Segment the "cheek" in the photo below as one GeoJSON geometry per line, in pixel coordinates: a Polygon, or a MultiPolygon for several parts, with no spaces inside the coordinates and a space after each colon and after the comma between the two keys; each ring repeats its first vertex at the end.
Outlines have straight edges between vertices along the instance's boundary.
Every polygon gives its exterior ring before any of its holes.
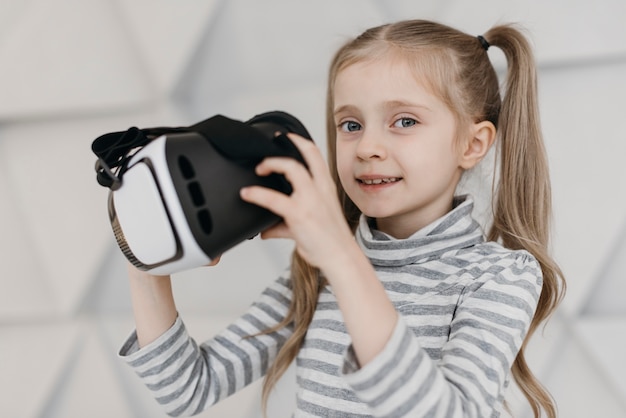
{"type": "Polygon", "coordinates": [[[351,160],[350,155],[344,147],[336,146],[336,165],[339,179],[344,189],[353,178],[353,174],[351,160]]]}

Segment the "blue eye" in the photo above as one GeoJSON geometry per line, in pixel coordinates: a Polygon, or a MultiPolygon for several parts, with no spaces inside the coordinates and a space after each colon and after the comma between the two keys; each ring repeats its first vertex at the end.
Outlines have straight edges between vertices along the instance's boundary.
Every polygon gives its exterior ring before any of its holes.
{"type": "Polygon", "coordinates": [[[361,130],[361,125],[358,123],[354,121],[348,121],[341,123],[339,126],[342,131],[347,132],[352,132],[356,131],[361,130]]]}
{"type": "Polygon", "coordinates": [[[395,121],[393,125],[394,127],[405,128],[413,126],[417,124],[416,120],[412,118],[401,118],[396,121],[395,121]]]}

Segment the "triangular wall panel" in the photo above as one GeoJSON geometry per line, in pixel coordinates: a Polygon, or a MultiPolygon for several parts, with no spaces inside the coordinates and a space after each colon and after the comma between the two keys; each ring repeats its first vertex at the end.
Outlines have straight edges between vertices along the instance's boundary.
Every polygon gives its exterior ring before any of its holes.
{"type": "Polygon", "coordinates": [[[588,354],[591,358],[591,363],[603,377],[610,387],[609,391],[615,398],[619,399],[626,416],[626,381],[624,377],[626,373],[626,359],[623,354],[626,350],[626,319],[624,314],[616,315],[609,315],[579,319],[574,326],[575,334],[588,354]]]}
{"type": "MultiPolygon", "coordinates": [[[[76,120],[31,124],[17,124],[6,128],[0,146],[0,160],[3,164],[2,170],[13,185],[13,205],[20,215],[16,220],[16,224],[31,241],[27,254],[46,272],[40,277],[47,281],[48,287],[52,292],[50,297],[58,303],[59,312],[67,313],[75,309],[101,261],[102,255],[112,241],[112,235],[106,208],[107,191],[96,183],[94,168],[96,157],[91,151],[91,141],[107,131],[111,121],[101,120],[76,120]]],[[[123,130],[128,128],[125,121],[123,130]]]]}
{"type": "MultiPolygon", "coordinates": [[[[476,2],[457,1],[445,2],[440,16],[435,17],[453,26],[477,35],[481,35],[494,25],[504,23],[522,24],[536,50],[536,58],[540,64],[574,63],[605,59],[612,56],[624,56],[626,52],[626,27],[623,23],[626,12],[626,3],[616,0],[601,0],[593,2],[582,0],[544,2],[539,0],[523,1],[511,1],[504,4],[497,0],[480,1],[480,13],[476,13],[478,6],[476,2]]],[[[422,17],[420,5],[414,3],[414,15],[418,18],[422,17]]],[[[394,13],[397,19],[407,18],[406,9],[394,13]]]]}
{"type": "Polygon", "coordinates": [[[0,417],[39,418],[44,411],[42,410],[57,386],[64,369],[72,362],[80,344],[79,336],[81,330],[76,321],[72,321],[60,324],[44,325],[43,324],[4,326],[0,327],[0,384],[4,392],[0,406],[0,417]]]}
{"type": "MultiPolygon", "coordinates": [[[[0,152],[0,265],[2,269],[0,299],[0,323],[15,320],[45,318],[56,312],[56,297],[44,276],[45,271],[38,252],[34,250],[34,238],[26,226],[27,219],[20,210],[20,206],[14,189],[15,185],[6,175],[6,160],[0,152]]],[[[0,150],[2,139],[0,135],[0,150]]]]}
{"type": "Polygon", "coordinates": [[[351,35],[371,25],[382,23],[382,17],[378,8],[371,3],[358,0],[350,0],[339,3],[328,0],[312,2],[288,2],[277,0],[258,2],[232,0],[225,3],[213,26],[206,33],[187,69],[182,75],[174,93],[176,100],[197,109],[204,109],[210,113],[216,113],[222,109],[221,98],[268,93],[274,91],[288,90],[291,86],[325,79],[326,71],[332,52],[351,35]],[[345,18],[358,9],[359,21],[345,18]],[[290,33],[299,38],[296,43],[292,42],[290,33]],[[333,7],[333,13],[327,13],[328,7],[333,7]]]}
{"type": "Polygon", "coordinates": [[[568,280],[568,293],[563,305],[570,311],[579,311],[592,291],[598,272],[604,271],[607,254],[611,254],[622,230],[626,213],[626,195],[615,191],[626,182],[626,176],[623,169],[623,157],[626,153],[626,137],[620,124],[615,122],[623,119],[623,106],[626,95],[626,62],[612,65],[597,65],[581,66],[564,69],[544,69],[539,72],[540,105],[546,146],[549,158],[552,182],[554,213],[554,250],[568,280]]]}
{"type": "Polygon", "coordinates": [[[180,77],[183,69],[193,57],[196,49],[206,31],[212,24],[221,4],[226,2],[220,0],[198,1],[156,2],[149,0],[142,0],[130,1],[118,0],[117,4],[122,12],[121,20],[134,48],[137,57],[142,59],[143,69],[153,80],[161,93],[168,94],[180,77]]]}
{"type": "Polygon", "coordinates": [[[143,76],[140,61],[129,44],[122,24],[112,3],[106,0],[57,0],[52,2],[44,0],[32,0],[26,13],[17,13],[16,20],[4,34],[0,47],[1,74],[0,81],[0,119],[32,117],[33,115],[70,114],[74,115],[106,110],[135,107],[148,102],[153,94],[147,78],[143,76]]]}
{"type": "Polygon", "coordinates": [[[119,385],[117,376],[111,362],[111,355],[102,344],[96,329],[91,324],[83,323],[81,332],[80,343],[76,346],[77,350],[67,364],[50,395],[40,416],[42,418],[90,417],[99,418],[117,417],[122,418],[131,418],[135,417],[127,407],[122,386],[119,385]],[[106,397],[101,396],[106,392],[106,397]]]}
{"type": "MultiPolygon", "coordinates": [[[[600,368],[577,338],[570,334],[561,344],[560,354],[553,366],[553,373],[542,381],[557,401],[560,417],[589,417],[594,416],[610,418],[620,418],[626,416],[626,408],[624,404],[624,400],[619,393],[614,390],[613,383],[606,378],[605,370],[600,368]]],[[[596,343],[604,343],[597,339],[596,343]]],[[[619,355],[623,357],[623,349],[619,355]]]]}
{"type": "Polygon", "coordinates": [[[603,266],[599,270],[593,285],[589,289],[589,296],[585,303],[581,308],[581,316],[593,318],[600,316],[626,316],[626,213],[624,219],[625,228],[621,228],[621,233],[615,240],[612,250],[606,254],[603,266]]]}

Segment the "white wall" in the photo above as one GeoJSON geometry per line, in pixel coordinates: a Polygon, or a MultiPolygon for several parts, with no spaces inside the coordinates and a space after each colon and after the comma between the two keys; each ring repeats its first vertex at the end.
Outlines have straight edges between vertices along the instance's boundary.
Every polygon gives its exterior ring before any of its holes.
{"type": "MultiPolygon", "coordinates": [[[[0,363],[0,417],[144,417],[164,416],[135,377],[115,356],[132,323],[123,259],[108,225],[105,207],[106,190],[96,185],[90,144],[100,134],[133,126],[186,125],[219,113],[243,120],[266,110],[283,109],[299,117],[322,145],[325,71],[331,54],[342,40],[378,23],[413,17],[436,19],[478,35],[497,22],[518,21],[528,28],[537,51],[540,77],[541,111],[552,168],[555,211],[555,253],[570,281],[567,298],[542,335],[532,341],[531,360],[536,371],[555,396],[563,417],[626,417],[626,279],[626,176],[622,168],[626,147],[626,1],[493,1],[270,0],[0,0],[0,363]]],[[[175,277],[174,284],[180,311],[196,337],[206,338],[236,316],[286,264],[290,243],[252,240],[227,253],[216,269],[187,272],[175,277]]],[[[258,417],[259,385],[255,385],[202,415],[206,417],[258,417]]],[[[287,375],[272,403],[272,417],[288,417],[293,374],[287,375]]],[[[520,399],[513,394],[511,403],[521,418],[529,416],[520,399]]]]}

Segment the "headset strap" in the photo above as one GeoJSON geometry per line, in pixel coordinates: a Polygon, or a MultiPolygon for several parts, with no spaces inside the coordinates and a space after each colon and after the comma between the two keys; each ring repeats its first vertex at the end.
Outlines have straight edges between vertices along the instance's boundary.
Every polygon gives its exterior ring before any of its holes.
{"type": "Polygon", "coordinates": [[[107,133],[95,139],[92,144],[92,150],[98,158],[95,167],[98,184],[116,191],[121,186],[123,175],[127,168],[127,163],[134,154],[133,150],[144,146],[161,135],[174,133],[195,132],[199,134],[211,143],[217,151],[233,162],[244,165],[256,165],[264,158],[268,156],[285,156],[295,158],[304,164],[303,160],[294,144],[286,136],[287,132],[292,131],[311,139],[306,130],[294,117],[282,112],[272,112],[255,117],[246,123],[220,116],[219,114],[189,127],[177,127],[173,128],[165,127],[139,129],[133,126],[126,131],[107,133]],[[288,121],[296,124],[290,129],[286,129],[269,141],[267,136],[249,124],[258,118],[262,118],[259,123],[265,121],[272,122],[272,118],[277,118],[283,124],[288,116],[288,121]]]}

